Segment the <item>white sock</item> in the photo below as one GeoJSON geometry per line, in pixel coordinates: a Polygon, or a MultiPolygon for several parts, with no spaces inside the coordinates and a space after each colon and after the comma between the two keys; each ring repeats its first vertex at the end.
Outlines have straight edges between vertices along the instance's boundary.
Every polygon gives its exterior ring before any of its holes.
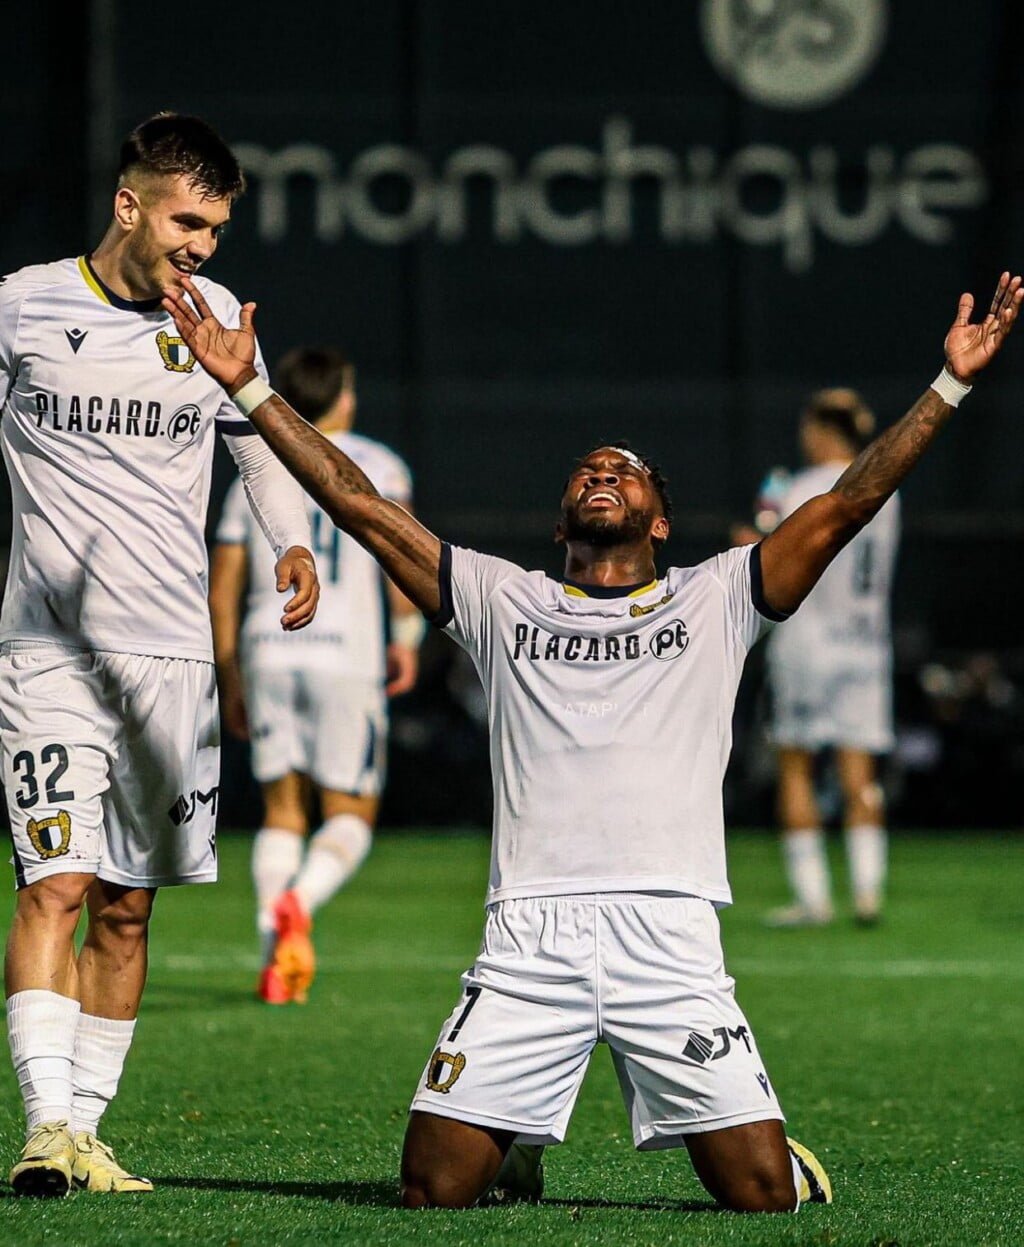
{"type": "Polygon", "coordinates": [[[33,989],[15,993],[7,1001],[8,1037],[12,1060],[24,1103],[28,1135],[42,1122],[72,1119],[72,1074],[76,1029],[80,1013],[80,1002],[50,991],[33,989]]]}
{"type": "Polygon", "coordinates": [[[76,1031],[72,1079],[73,1087],[72,1109],[74,1130],[97,1134],[100,1119],[116,1092],[136,1024],[134,1019],[128,1021],[104,1018],[81,1013],[76,1031]]]}
{"type": "Polygon", "coordinates": [[[306,912],[311,914],[333,896],[357,870],[369,852],[372,836],[371,828],[363,819],[351,814],[342,814],[329,819],[311,838],[305,861],[292,888],[306,912]]]}
{"type": "Polygon", "coordinates": [[[258,831],[253,844],[251,867],[257,903],[257,928],[261,938],[263,959],[266,960],[273,945],[275,926],[273,907],[275,901],[294,879],[301,865],[305,838],[298,833],[277,828],[265,827],[258,831]]]}
{"type": "Polygon", "coordinates": [[[812,913],[823,914],[831,911],[831,887],[824,835],[820,829],[801,829],[783,834],[782,847],[787,876],[794,895],[798,903],[812,913]]]}
{"type": "Polygon", "coordinates": [[[791,1151],[790,1156],[794,1186],[796,1194],[796,1204],[793,1211],[798,1212],[801,1204],[800,1194],[804,1177],[796,1157],[791,1151]]]}
{"type": "Polygon", "coordinates": [[[873,825],[861,825],[846,829],[846,845],[854,902],[871,908],[880,905],[886,875],[887,859],[887,835],[884,828],[873,825]]]}

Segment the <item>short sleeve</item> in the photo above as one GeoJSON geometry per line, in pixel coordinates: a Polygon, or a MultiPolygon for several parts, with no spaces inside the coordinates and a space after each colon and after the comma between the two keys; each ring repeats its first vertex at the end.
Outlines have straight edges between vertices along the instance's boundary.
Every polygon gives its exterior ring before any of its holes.
{"type": "Polygon", "coordinates": [[[0,409],[4,405],[14,381],[17,370],[16,340],[20,301],[10,280],[5,277],[0,277],[0,409]]]}
{"type": "Polygon", "coordinates": [[[709,560],[703,565],[721,584],[725,593],[728,614],[745,648],[749,649],[777,623],[788,617],[771,609],[765,601],[761,570],[761,545],[757,544],[732,548],[709,560]]]}
{"type": "Polygon", "coordinates": [[[439,571],[440,609],[430,622],[445,631],[471,652],[478,652],[486,630],[490,599],[500,585],[511,578],[528,575],[517,565],[502,559],[443,543],[439,571]]]}
{"type": "Polygon", "coordinates": [[[234,480],[226,495],[216,531],[216,542],[223,544],[248,544],[250,533],[249,519],[251,512],[245,494],[242,482],[240,478],[234,480]]]}

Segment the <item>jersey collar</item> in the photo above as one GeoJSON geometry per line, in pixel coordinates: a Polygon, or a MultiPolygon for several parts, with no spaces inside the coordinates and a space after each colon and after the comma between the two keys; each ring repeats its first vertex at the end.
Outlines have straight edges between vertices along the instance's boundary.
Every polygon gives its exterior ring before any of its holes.
{"type": "Polygon", "coordinates": [[[580,598],[610,599],[641,596],[654,588],[658,582],[657,578],[641,584],[618,586],[610,586],[582,585],[564,577],[561,583],[564,591],[567,595],[580,598]]]}
{"type": "Polygon", "coordinates": [[[104,303],[122,310],[147,313],[157,310],[161,304],[161,298],[136,301],[126,299],[118,295],[105,285],[96,273],[87,255],[78,257],[78,267],[83,279],[95,295],[104,303]]]}

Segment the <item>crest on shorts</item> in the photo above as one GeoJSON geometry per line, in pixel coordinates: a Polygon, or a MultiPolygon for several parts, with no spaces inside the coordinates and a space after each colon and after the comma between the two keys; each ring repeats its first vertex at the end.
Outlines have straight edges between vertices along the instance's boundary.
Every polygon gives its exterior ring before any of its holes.
{"type": "Polygon", "coordinates": [[[195,358],[182,337],[173,337],[161,330],[156,337],[156,342],[166,370],[174,372],[191,372],[196,362],[195,358]]]}
{"type": "Polygon", "coordinates": [[[71,816],[65,811],[61,810],[54,816],[39,820],[31,819],[27,820],[27,831],[31,842],[42,859],[50,859],[67,854],[70,846],[71,826],[71,816]]]}
{"type": "Polygon", "coordinates": [[[447,1094],[463,1072],[466,1064],[466,1056],[461,1052],[454,1054],[444,1052],[438,1047],[432,1055],[428,1066],[426,1084],[426,1089],[443,1094],[447,1094]]]}

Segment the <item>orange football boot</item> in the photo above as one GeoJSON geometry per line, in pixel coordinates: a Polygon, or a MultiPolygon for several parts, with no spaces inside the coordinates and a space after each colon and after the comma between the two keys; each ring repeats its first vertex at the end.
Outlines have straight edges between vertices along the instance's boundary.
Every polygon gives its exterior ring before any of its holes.
{"type": "Polygon", "coordinates": [[[276,902],[274,908],[277,937],[271,969],[277,971],[290,999],[296,1003],[305,1003],[315,974],[315,955],[311,938],[312,921],[293,891],[286,891],[276,902]]]}
{"type": "Polygon", "coordinates": [[[257,988],[257,997],[265,1003],[275,1005],[281,1005],[289,1003],[292,997],[275,963],[265,965],[261,972],[257,988]]]}

